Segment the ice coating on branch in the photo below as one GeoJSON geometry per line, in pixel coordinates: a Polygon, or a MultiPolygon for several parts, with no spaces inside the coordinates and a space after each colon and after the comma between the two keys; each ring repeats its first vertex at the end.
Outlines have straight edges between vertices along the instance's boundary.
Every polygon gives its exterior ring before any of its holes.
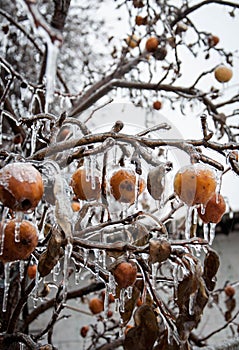
{"type": "Polygon", "coordinates": [[[48,112],[49,104],[53,102],[54,96],[55,83],[57,68],[57,59],[59,48],[61,44],[57,39],[53,43],[47,34],[46,38],[47,40],[47,52],[46,69],[45,73],[46,83],[45,105],[45,110],[46,114],[48,112]]]}
{"type": "Polygon", "coordinates": [[[66,238],[71,237],[72,235],[72,229],[74,213],[72,209],[71,204],[70,198],[66,190],[68,185],[67,184],[65,180],[61,174],[57,174],[55,177],[54,189],[53,190],[55,198],[55,215],[57,223],[62,229],[64,231],[66,238]]]}
{"type": "Polygon", "coordinates": [[[11,263],[5,263],[4,266],[4,290],[3,294],[2,311],[5,312],[6,312],[7,308],[8,297],[10,284],[10,271],[11,263]]]}

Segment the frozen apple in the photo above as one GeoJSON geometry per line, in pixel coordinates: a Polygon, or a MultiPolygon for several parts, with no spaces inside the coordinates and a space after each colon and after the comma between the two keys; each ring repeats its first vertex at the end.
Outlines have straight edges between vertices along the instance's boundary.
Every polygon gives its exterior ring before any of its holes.
{"type": "Polygon", "coordinates": [[[93,180],[90,173],[88,177],[84,167],[79,167],[73,174],[71,180],[71,185],[73,189],[75,195],[77,199],[90,201],[99,199],[100,195],[101,187],[99,176],[95,174],[94,182],[94,186],[93,184],[93,180]]]}
{"type": "Polygon", "coordinates": [[[7,165],[0,170],[0,201],[6,206],[16,211],[24,211],[33,210],[37,206],[43,195],[44,189],[42,177],[39,171],[33,166],[29,163],[24,163],[18,162],[16,163],[11,163],[7,165]]]}
{"type": "Polygon", "coordinates": [[[174,191],[177,196],[186,204],[190,206],[197,204],[201,204],[206,205],[209,200],[215,192],[217,184],[216,175],[214,171],[209,167],[205,165],[197,163],[198,164],[193,164],[182,167],[176,174],[174,180],[174,191]]]}
{"type": "Polygon", "coordinates": [[[206,205],[205,208],[198,208],[198,214],[201,219],[204,223],[210,223],[208,222],[215,223],[219,223],[226,210],[226,204],[224,199],[222,195],[218,193],[219,194],[215,193],[209,200],[206,205]]]}
{"type": "Polygon", "coordinates": [[[223,65],[221,65],[216,68],[214,72],[214,77],[215,75],[216,80],[222,83],[224,83],[230,81],[233,75],[232,69],[223,65]]]}
{"type": "Polygon", "coordinates": [[[159,40],[155,37],[151,37],[147,39],[145,47],[148,52],[155,52],[157,49],[159,44],[159,40]]]}
{"type": "MultiPolygon", "coordinates": [[[[120,169],[114,173],[110,179],[110,186],[111,192],[115,199],[123,203],[134,203],[136,196],[136,185],[137,187],[136,180],[136,176],[134,172],[130,170],[120,169]]],[[[139,179],[138,190],[138,194],[141,194],[145,188],[145,183],[143,179],[139,179]]]]}
{"type": "Polygon", "coordinates": [[[94,298],[92,298],[89,302],[89,308],[93,314],[97,314],[103,311],[104,309],[104,304],[102,300],[96,297],[94,298]]]}
{"type": "Polygon", "coordinates": [[[0,235],[3,236],[4,234],[3,248],[3,252],[0,256],[0,260],[3,262],[9,262],[19,260],[23,260],[27,259],[37,246],[38,242],[38,236],[36,227],[30,222],[24,219],[21,223],[16,223],[16,220],[9,220],[0,224],[0,235]],[[18,229],[19,240],[16,241],[15,237],[18,229]]]}
{"type": "Polygon", "coordinates": [[[114,270],[113,274],[116,282],[120,289],[121,288],[126,288],[133,285],[135,283],[137,275],[137,267],[135,263],[131,261],[127,262],[122,262],[118,264],[114,270]]]}

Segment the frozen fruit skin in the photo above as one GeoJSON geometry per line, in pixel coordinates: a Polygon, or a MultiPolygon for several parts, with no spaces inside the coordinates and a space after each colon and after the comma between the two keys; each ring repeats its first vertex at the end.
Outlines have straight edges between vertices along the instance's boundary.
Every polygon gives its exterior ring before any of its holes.
{"type": "Polygon", "coordinates": [[[137,267],[135,263],[133,262],[123,262],[119,264],[118,264],[115,269],[113,273],[115,280],[119,287],[120,288],[126,288],[133,285],[135,283],[137,275],[137,267]]]}
{"type": "Polygon", "coordinates": [[[92,183],[90,175],[89,177],[89,181],[87,181],[86,171],[84,167],[80,167],[73,173],[71,181],[71,185],[77,199],[90,201],[93,200],[98,200],[100,197],[100,193],[101,187],[99,178],[96,174],[95,179],[95,188],[92,188],[92,183]]]}
{"type": "MultiPolygon", "coordinates": [[[[110,184],[111,192],[115,199],[123,203],[134,203],[136,195],[136,177],[133,171],[123,170],[125,169],[120,169],[113,174],[110,180],[110,184]]],[[[143,179],[139,179],[139,194],[141,194],[145,188],[145,183],[143,179]]]]}
{"type": "Polygon", "coordinates": [[[174,192],[183,202],[189,206],[200,204],[206,205],[209,200],[215,192],[217,184],[215,172],[211,169],[205,165],[201,164],[194,164],[182,167],[176,174],[174,180],[174,192]]]}
{"type": "Polygon", "coordinates": [[[148,52],[155,52],[157,49],[159,44],[159,40],[155,37],[150,37],[146,42],[146,43],[145,47],[148,52]]]}
{"type": "Polygon", "coordinates": [[[98,298],[94,298],[89,301],[89,307],[91,311],[93,314],[97,314],[103,311],[104,309],[104,304],[102,300],[98,298]]]}
{"type": "Polygon", "coordinates": [[[16,163],[12,163],[7,165],[0,170],[0,201],[6,206],[13,210],[18,211],[24,211],[33,210],[37,206],[43,195],[44,189],[42,177],[39,171],[33,166],[29,163],[22,163],[18,162],[16,163]]]}
{"type": "Polygon", "coordinates": [[[233,73],[231,69],[230,68],[223,65],[217,67],[214,72],[215,77],[219,82],[224,83],[230,81],[233,75],[233,73]]]}
{"type": "Polygon", "coordinates": [[[215,193],[209,200],[206,205],[204,209],[203,214],[201,208],[198,208],[198,214],[204,223],[210,223],[208,222],[214,223],[218,223],[220,222],[222,217],[226,210],[226,204],[224,199],[222,195],[221,194],[217,194],[215,193]]]}
{"type": "Polygon", "coordinates": [[[160,110],[162,108],[162,104],[161,101],[157,100],[158,101],[154,101],[153,106],[154,109],[156,110],[160,110]]]}
{"type": "Polygon", "coordinates": [[[34,279],[36,276],[37,269],[37,265],[35,264],[33,265],[29,265],[27,270],[27,274],[30,279],[34,279]]]}
{"type": "Polygon", "coordinates": [[[33,224],[26,220],[23,220],[20,224],[20,242],[15,242],[15,232],[16,220],[12,220],[0,224],[0,230],[1,236],[4,232],[3,252],[0,256],[0,260],[3,262],[9,262],[19,260],[23,260],[27,259],[37,246],[38,242],[38,236],[36,227],[33,224]]]}

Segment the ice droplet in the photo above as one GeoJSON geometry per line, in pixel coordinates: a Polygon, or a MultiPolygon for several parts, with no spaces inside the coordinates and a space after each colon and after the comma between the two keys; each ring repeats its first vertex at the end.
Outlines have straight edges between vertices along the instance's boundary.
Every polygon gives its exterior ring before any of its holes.
{"type": "Polygon", "coordinates": [[[6,312],[7,308],[8,297],[10,284],[10,271],[11,263],[5,263],[4,266],[4,291],[3,296],[2,311],[5,312],[6,312]]]}

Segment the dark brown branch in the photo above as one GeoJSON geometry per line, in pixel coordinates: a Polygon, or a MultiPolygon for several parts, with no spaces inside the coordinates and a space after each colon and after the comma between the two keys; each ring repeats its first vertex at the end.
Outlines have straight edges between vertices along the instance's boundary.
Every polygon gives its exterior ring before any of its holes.
{"type": "Polygon", "coordinates": [[[68,12],[71,0],[65,0],[67,1],[59,0],[54,0],[55,7],[51,22],[52,27],[53,27],[62,32],[64,28],[66,19],[68,12]]]}
{"type": "Polygon", "coordinates": [[[184,18],[188,16],[189,14],[194,12],[200,8],[206,5],[212,4],[214,3],[219,5],[223,5],[235,8],[239,8],[239,4],[235,2],[230,1],[218,0],[203,0],[205,1],[200,1],[200,2],[190,7],[186,8],[186,10],[184,11],[180,11],[178,15],[171,23],[171,28],[172,28],[179,22],[184,18]]]}

